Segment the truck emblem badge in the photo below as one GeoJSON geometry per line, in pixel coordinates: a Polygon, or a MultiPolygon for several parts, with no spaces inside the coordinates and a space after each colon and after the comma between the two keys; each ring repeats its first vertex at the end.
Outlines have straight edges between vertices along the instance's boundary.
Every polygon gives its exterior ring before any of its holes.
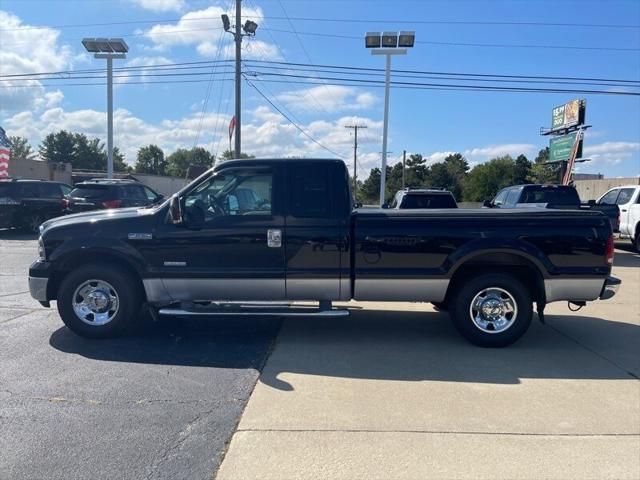
{"type": "Polygon", "coordinates": [[[151,240],[154,236],[150,233],[129,233],[128,235],[128,239],[131,240],[151,240]]]}

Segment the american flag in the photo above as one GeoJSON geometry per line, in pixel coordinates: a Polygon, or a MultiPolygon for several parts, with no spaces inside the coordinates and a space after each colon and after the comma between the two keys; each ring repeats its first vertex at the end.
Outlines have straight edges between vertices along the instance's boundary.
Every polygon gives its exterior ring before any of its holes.
{"type": "Polygon", "coordinates": [[[8,169],[11,150],[11,145],[7,137],[4,129],[0,126],[0,178],[8,178],[8,169]]]}

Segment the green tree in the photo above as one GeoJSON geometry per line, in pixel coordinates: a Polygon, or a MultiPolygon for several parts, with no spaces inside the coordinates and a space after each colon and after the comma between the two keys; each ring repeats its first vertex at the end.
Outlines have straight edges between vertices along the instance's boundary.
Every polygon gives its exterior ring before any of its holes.
{"type": "Polygon", "coordinates": [[[22,137],[18,136],[11,136],[8,138],[11,145],[11,161],[20,161],[31,160],[35,159],[36,154],[29,143],[27,138],[22,137]]]}
{"type": "Polygon", "coordinates": [[[49,133],[40,144],[39,149],[39,154],[40,158],[50,163],[71,162],[74,156],[76,141],[74,137],[74,134],[65,130],[61,130],[55,133],[49,133]]]}
{"type": "MultiPolygon", "coordinates": [[[[52,163],[63,162],[72,164],[72,168],[76,170],[88,170],[105,171],[107,168],[107,154],[103,143],[97,138],[88,138],[85,134],[79,133],[74,133],[63,130],[55,133],[51,133],[46,136],[39,147],[39,154],[42,159],[52,163]]],[[[129,171],[130,167],[124,162],[124,157],[116,146],[113,153],[114,170],[120,172],[129,171]]]]}
{"type": "Polygon", "coordinates": [[[559,164],[545,164],[549,159],[549,148],[545,147],[544,149],[540,150],[533,164],[528,178],[531,183],[557,183],[559,180],[560,171],[559,164]]]}
{"type": "Polygon", "coordinates": [[[500,189],[515,183],[516,173],[516,164],[511,156],[508,155],[492,159],[487,162],[475,166],[468,175],[465,191],[465,200],[475,202],[487,200],[493,198],[500,189]]]}
{"type": "Polygon", "coordinates": [[[455,153],[447,156],[443,162],[438,162],[430,166],[427,172],[426,179],[426,186],[437,187],[442,187],[452,192],[455,198],[460,200],[463,192],[469,167],[468,163],[464,157],[459,153],[455,153]]]}
{"type": "Polygon", "coordinates": [[[409,155],[406,161],[405,176],[405,187],[418,187],[423,186],[427,175],[428,169],[426,162],[422,155],[418,153],[409,155]]]}
{"type": "Polygon", "coordinates": [[[514,182],[517,184],[523,184],[530,183],[528,180],[531,174],[532,163],[529,161],[525,155],[521,154],[516,158],[515,163],[515,175],[514,182]]]}
{"type": "MultiPolygon", "coordinates": [[[[222,154],[220,158],[223,160],[227,160],[234,159],[236,158],[233,150],[225,150],[222,154]]],[[[255,158],[255,156],[241,152],[240,157],[240,159],[250,159],[255,158]]]]}
{"type": "Polygon", "coordinates": [[[142,147],[138,150],[136,163],[134,169],[136,173],[143,173],[159,175],[165,175],[166,163],[163,150],[156,145],[151,144],[147,146],[142,147]]]}
{"type": "Polygon", "coordinates": [[[167,175],[181,177],[185,177],[189,167],[194,166],[209,167],[213,165],[214,160],[214,156],[204,148],[200,147],[196,147],[191,149],[178,149],[166,158],[167,162],[166,171],[167,175]]]}

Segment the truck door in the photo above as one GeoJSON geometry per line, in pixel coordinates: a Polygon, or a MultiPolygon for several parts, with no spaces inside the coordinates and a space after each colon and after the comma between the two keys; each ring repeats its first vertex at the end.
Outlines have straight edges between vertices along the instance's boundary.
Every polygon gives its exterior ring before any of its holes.
{"type": "Polygon", "coordinates": [[[153,266],[170,296],[176,300],[285,300],[285,279],[283,234],[284,220],[279,192],[284,188],[280,166],[253,166],[249,163],[246,167],[234,166],[220,170],[183,195],[185,225],[173,225],[168,221],[159,226],[153,248],[148,248],[149,262],[153,266]],[[248,191],[252,202],[240,201],[239,196],[246,197],[248,191]]]}
{"type": "Polygon", "coordinates": [[[288,212],[286,218],[285,253],[286,263],[286,282],[287,298],[305,300],[334,300],[350,298],[350,267],[347,246],[351,208],[349,199],[348,180],[344,166],[337,162],[318,162],[307,161],[288,164],[288,212]]]}

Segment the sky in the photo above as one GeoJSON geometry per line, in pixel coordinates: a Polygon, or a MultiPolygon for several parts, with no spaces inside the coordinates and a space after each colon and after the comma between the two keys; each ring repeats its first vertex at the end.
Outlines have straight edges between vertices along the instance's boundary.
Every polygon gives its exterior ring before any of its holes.
{"type": "MultiPolygon", "coordinates": [[[[640,1],[551,1],[306,0],[243,0],[243,16],[259,24],[256,36],[242,41],[248,81],[242,83],[242,151],[261,157],[294,156],[344,158],[351,169],[353,159],[353,132],[345,125],[367,125],[359,133],[358,176],[381,163],[384,89],[353,81],[346,86],[300,84],[310,77],[343,76],[319,71],[321,67],[307,67],[305,72],[275,63],[254,63],[250,60],[383,69],[385,60],[364,49],[365,31],[415,30],[416,43],[406,56],[393,57],[393,69],[445,73],[574,77],[640,81],[640,1]],[[257,75],[257,71],[308,77],[257,75]]],[[[153,143],[170,152],[199,145],[219,154],[230,146],[227,129],[234,107],[231,67],[191,64],[179,72],[201,75],[154,76],[153,65],[233,59],[233,36],[223,31],[220,13],[234,14],[234,0],[0,0],[0,75],[104,69],[105,61],[95,59],[83,50],[82,37],[123,37],[129,45],[128,59],[114,61],[116,67],[145,66],[141,69],[118,71],[114,93],[114,142],[125,154],[125,161],[133,165],[138,148],[153,143]]],[[[580,173],[603,173],[606,177],[640,176],[640,96],[571,93],[538,93],[391,88],[389,134],[389,165],[398,162],[403,151],[423,154],[430,163],[441,160],[450,152],[462,152],[473,166],[501,154],[526,154],[531,160],[550,138],[540,135],[540,128],[550,126],[552,108],[579,97],[587,99],[587,132],[582,156],[592,159],[576,167],[580,173]]],[[[35,147],[48,132],[66,129],[106,139],[106,89],[103,79],[77,79],[61,72],[41,80],[0,80],[0,125],[11,135],[26,136],[35,147]]],[[[537,84],[533,87],[640,92],[637,86],[537,84]]],[[[471,84],[467,81],[442,80],[395,77],[397,81],[471,84]]],[[[519,86],[493,80],[472,85],[519,86]]],[[[80,74],[88,77],[105,75],[100,72],[80,74]]]]}

